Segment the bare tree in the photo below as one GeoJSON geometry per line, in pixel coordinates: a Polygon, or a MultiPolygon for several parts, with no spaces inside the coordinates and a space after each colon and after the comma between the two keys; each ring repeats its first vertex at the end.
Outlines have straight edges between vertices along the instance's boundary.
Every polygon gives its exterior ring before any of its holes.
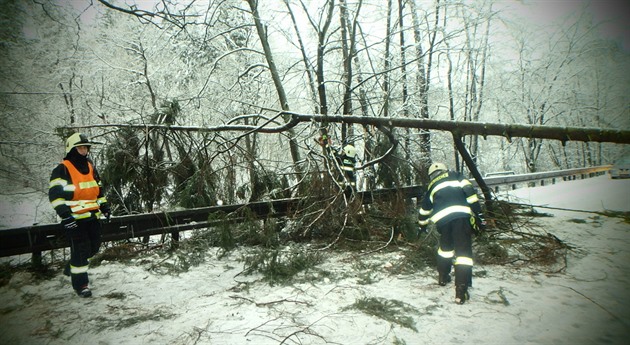
{"type": "MultiPolygon", "coordinates": [[[[289,102],[287,97],[277,68],[273,56],[269,43],[266,29],[258,11],[258,0],[247,0],[250,7],[253,19],[255,23],[259,38],[263,48],[264,54],[278,94],[278,100],[283,111],[289,111],[289,102]]],[[[289,145],[292,158],[295,165],[295,169],[297,174],[297,179],[301,180],[302,173],[299,163],[301,159],[298,145],[296,141],[294,132],[290,132],[289,145]]]]}
{"type": "MultiPolygon", "coordinates": [[[[439,0],[436,1],[435,8],[435,17],[432,32],[426,32],[424,36],[429,37],[428,48],[426,55],[423,49],[423,43],[421,31],[421,22],[418,14],[419,12],[417,8],[416,1],[409,1],[413,22],[413,30],[416,49],[417,79],[417,85],[420,108],[420,118],[429,119],[429,95],[433,56],[435,49],[441,5],[439,0]],[[427,58],[426,69],[425,66],[425,54],[427,58]]],[[[420,161],[420,170],[422,175],[426,172],[430,162],[428,158],[431,156],[431,139],[430,132],[426,131],[421,133],[420,156],[425,158],[420,161]]],[[[423,176],[425,180],[429,176],[423,176]]],[[[429,24],[426,28],[429,29],[429,24]]]]}

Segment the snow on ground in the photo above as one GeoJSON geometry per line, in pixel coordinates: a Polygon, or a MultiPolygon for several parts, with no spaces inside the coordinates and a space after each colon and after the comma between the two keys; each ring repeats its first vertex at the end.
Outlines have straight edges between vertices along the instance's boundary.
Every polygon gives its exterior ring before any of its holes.
{"type": "MultiPolygon", "coordinates": [[[[242,276],[243,265],[236,253],[222,259],[213,259],[176,276],[154,273],[151,258],[138,258],[134,265],[106,262],[90,270],[94,298],[79,299],[71,289],[68,278],[59,273],[51,279],[34,283],[28,272],[15,275],[7,285],[0,288],[0,344],[328,344],[618,344],[625,343],[630,325],[630,301],[627,290],[630,285],[630,226],[621,219],[589,213],[540,208],[540,212],[553,213],[554,217],[537,219],[549,232],[576,248],[569,254],[566,272],[548,273],[538,268],[518,269],[495,265],[476,266],[471,301],[464,305],[453,304],[454,286],[438,287],[433,269],[411,274],[392,274],[401,253],[372,254],[357,258],[344,253],[330,253],[321,268],[329,273],[325,277],[283,286],[271,286],[258,280],[259,276],[242,276]],[[349,307],[362,298],[377,298],[402,302],[408,309],[400,315],[409,317],[411,327],[404,327],[349,307]],[[377,267],[368,278],[359,267],[377,267]]],[[[605,210],[630,211],[630,180],[611,180],[604,175],[592,179],[564,182],[549,186],[516,190],[502,196],[542,206],[594,211],[605,210]]]]}

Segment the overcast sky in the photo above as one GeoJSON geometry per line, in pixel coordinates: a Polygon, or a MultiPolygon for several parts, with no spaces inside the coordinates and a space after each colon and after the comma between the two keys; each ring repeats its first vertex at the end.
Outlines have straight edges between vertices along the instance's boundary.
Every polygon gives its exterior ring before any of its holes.
{"type": "Polygon", "coordinates": [[[527,0],[523,1],[497,1],[498,4],[508,5],[520,16],[528,18],[542,25],[556,21],[561,21],[570,16],[578,16],[582,11],[586,11],[592,14],[594,22],[600,25],[600,32],[603,37],[614,39],[619,42],[625,51],[630,52],[630,27],[628,20],[630,16],[630,2],[626,0],[594,0],[590,1],[578,0],[527,0]]]}

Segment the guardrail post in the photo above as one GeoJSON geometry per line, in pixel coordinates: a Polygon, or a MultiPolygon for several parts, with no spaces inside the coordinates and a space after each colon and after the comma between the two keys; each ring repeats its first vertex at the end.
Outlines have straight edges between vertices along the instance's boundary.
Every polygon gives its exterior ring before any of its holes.
{"type": "Polygon", "coordinates": [[[42,264],[42,252],[40,251],[34,251],[36,252],[32,252],[31,261],[32,266],[36,269],[41,268],[42,264]]]}
{"type": "Polygon", "coordinates": [[[172,247],[175,248],[177,248],[179,245],[180,233],[177,231],[173,231],[175,232],[171,232],[172,247]]]}

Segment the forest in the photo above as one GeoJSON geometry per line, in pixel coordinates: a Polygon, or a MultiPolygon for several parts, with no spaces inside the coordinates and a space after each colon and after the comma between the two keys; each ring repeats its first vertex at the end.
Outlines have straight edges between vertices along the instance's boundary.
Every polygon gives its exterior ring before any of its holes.
{"type": "MultiPolygon", "coordinates": [[[[326,133],[335,148],[351,143],[357,148],[357,190],[392,188],[426,183],[426,166],[437,160],[460,172],[468,173],[448,131],[396,127],[374,123],[353,123],[326,121],[339,116],[501,124],[608,129],[629,129],[630,61],[627,48],[617,38],[602,33],[605,22],[595,16],[597,3],[558,2],[567,9],[557,11],[518,1],[410,0],[242,0],[82,1],[31,0],[0,2],[1,71],[0,76],[0,179],[5,193],[18,194],[27,188],[45,194],[51,169],[62,159],[64,139],[76,130],[85,133],[95,142],[90,155],[100,171],[115,214],[119,215],[292,197],[341,195],[333,162],[316,140],[326,133]],[[322,121],[307,121],[288,127],[293,115],[319,115],[322,121]]],[[[480,172],[507,171],[523,173],[610,164],[628,149],[622,143],[550,140],[533,137],[467,135],[460,138],[480,172]]]]}
{"type": "Polygon", "coordinates": [[[488,226],[474,235],[475,283],[470,304],[453,305],[451,288],[438,287],[435,270],[439,235],[433,225],[419,229],[417,199],[400,191],[426,187],[428,165],[438,161],[470,178],[503,172],[522,174],[607,165],[630,153],[630,48],[626,8],[621,1],[465,0],[0,0],[0,233],[19,232],[32,249],[36,241],[61,244],[45,252],[3,257],[0,263],[0,343],[198,344],[441,343],[622,343],[628,328],[627,278],[628,180],[612,180],[606,176],[493,194],[493,212],[488,212],[488,194],[480,195],[488,226]],[[93,143],[89,155],[99,171],[113,215],[102,221],[104,238],[115,230],[130,236],[107,240],[89,264],[94,297],[88,302],[75,296],[62,272],[71,253],[47,194],[51,172],[63,158],[65,138],[76,132],[85,133],[93,143]],[[346,194],[340,166],[325,146],[327,136],[333,149],[352,144],[356,150],[356,193],[346,194]],[[175,212],[202,215],[177,222],[175,212]],[[36,228],[59,229],[54,233],[37,233],[36,228]],[[144,216],[154,222],[135,227],[144,216]]]}

